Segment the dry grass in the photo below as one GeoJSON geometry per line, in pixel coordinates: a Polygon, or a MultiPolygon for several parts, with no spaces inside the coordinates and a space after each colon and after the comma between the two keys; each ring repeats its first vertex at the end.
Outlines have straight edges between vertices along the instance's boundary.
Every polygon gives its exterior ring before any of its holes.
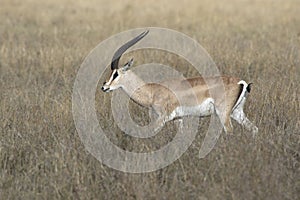
{"type": "MultiPolygon", "coordinates": [[[[296,0],[256,0],[206,1],[188,0],[175,2],[165,1],[123,1],[118,3],[110,1],[73,1],[69,0],[39,1],[2,0],[0,10],[0,94],[1,98],[0,133],[0,199],[50,199],[54,198],[75,199],[200,199],[300,199],[300,193],[300,78],[300,3],[296,0]],[[207,126],[208,120],[204,119],[200,123],[202,127],[189,150],[177,161],[168,167],[152,173],[142,174],[127,174],[109,168],[99,162],[86,151],[75,129],[71,111],[71,99],[73,83],[79,66],[89,51],[101,41],[116,33],[132,28],[154,26],[171,28],[183,32],[199,41],[211,55],[222,72],[230,75],[234,75],[255,83],[253,91],[247,105],[246,112],[259,128],[259,134],[255,142],[248,133],[235,124],[235,135],[230,137],[222,136],[215,148],[205,159],[199,160],[197,155],[204,136],[202,132],[207,126]]],[[[136,142],[118,132],[112,139],[122,146],[134,145],[136,142]]],[[[172,138],[171,134],[164,130],[165,137],[172,138]]],[[[110,126],[112,122],[108,120],[106,126],[110,126]]],[[[132,109],[141,109],[133,105],[132,109]]],[[[99,111],[103,105],[98,104],[99,111]]]]}

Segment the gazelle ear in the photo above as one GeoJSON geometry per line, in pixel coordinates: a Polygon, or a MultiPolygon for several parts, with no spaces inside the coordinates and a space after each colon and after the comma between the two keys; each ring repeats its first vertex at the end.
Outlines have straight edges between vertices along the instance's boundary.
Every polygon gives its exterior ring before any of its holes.
{"type": "Polygon", "coordinates": [[[122,71],[126,71],[132,66],[134,61],[132,57],[122,68],[122,71]]]}

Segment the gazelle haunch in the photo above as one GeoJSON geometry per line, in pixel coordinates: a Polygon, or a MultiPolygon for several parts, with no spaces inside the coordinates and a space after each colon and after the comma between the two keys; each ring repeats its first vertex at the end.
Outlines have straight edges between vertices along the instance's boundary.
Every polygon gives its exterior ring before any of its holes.
{"type": "Polygon", "coordinates": [[[150,32],[149,31],[145,31],[119,48],[114,54],[111,65],[111,74],[102,87],[102,91],[107,92],[112,91],[116,89],[121,88],[127,93],[132,100],[138,104],[151,108],[158,116],[158,125],[157,129],[162,128],[167,121],[186,116],[197,116],[202,117],[214,114],[220,115],[221,104],[224,103],[224,99],[226,99],[224,109],[225,120],[223,120],[223,125],[225,132],[233,132],[231,121],[231,117],[254,135],[258,132],[258,128],[245,116],[243,109],[247,96],[250,92],[251,88],[251,83],[249,84],[238,78],[228,76],[210,77],[206,78],[198,77],[189,78],[184,80],[175,79],[166,81],[159,83],[146,83],[133,72],[130,69],[133,63],[133,58],[131,60],[121,67],[118,66],[119,60],[123,53],[130,47],[139,41],[150,32]],[[221,96],[216,95],[214,96],[210,95],[210,90],[220,87],[221,82],[224,86],[224,91],[225,95],[221,96]],[[183,105],[179,103],[177,96],[179,94],[185,98],[183,105]],[[194,96],[197,101],[190,101],[188,100],[190,96],[194,96]],[[171,86],[174,88],[173,92],[165,86],[171,86]],[[188,83],[189,88],[185,87],[188,83]],[[208,88],[207,82],[210,83],[208,88]]]}

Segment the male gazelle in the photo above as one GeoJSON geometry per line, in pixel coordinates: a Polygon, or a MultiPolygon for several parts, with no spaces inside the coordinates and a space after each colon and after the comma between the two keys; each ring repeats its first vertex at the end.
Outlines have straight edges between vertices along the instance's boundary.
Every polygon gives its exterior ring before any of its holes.
{"type": "Polygon", "coordinates": [[[133,72],[129,69],[133,63],[133,59],[132,59],[120,68],[118,64],[120,58],[125,51],[139,41],[148,34],[149,31],[145,31],[122,46],[116,51],[112,59],[111,66],[111,74],[102,87],[102,91],[107,92],[120,88],[124,90],[134,102],[152,109],[158,116],[158,128],[163,127],[166,122],[178,118],[186,116],[200,116],[198,117],[208,116],[215,113],[219,116],[220,112],[219,108],[226,98],[226,100],[224,115],[225,117],[222,124],[225,132],[233,132],[230,117],[235,120],[254,135],[257,133],[258,129],[244,114],[243,109],[247,95],[251,89],[251,83],[249,84],[238,78],[228,76],[210,77],[206,78],[198,77],[190,78],[183,80],[170,80],[159,83],[146,83],[133,72]],[[184,100],[184,105],[180,104],[176,95],[165,87],[167,85],[171,85],[177,91],[174,93],[187,97],[194,95],[197,101],[189,102],[184,100]],[[210,95],[209,89],[220,87],[220,82],[217,81],[220,79],[224,86],[224,91],[225,95],[215,96],[210,95]],[[184,88],[185,83],[189,84],[190,88],[188,89],[184,88]],[[210,81],[209,87],[205,82],[210,81]]]}

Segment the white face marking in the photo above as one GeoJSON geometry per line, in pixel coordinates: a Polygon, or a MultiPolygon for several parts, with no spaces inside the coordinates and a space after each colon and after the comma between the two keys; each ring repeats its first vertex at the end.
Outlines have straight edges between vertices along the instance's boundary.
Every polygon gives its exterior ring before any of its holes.
{"type": "Polygon", "coordinates": [[[117,69],[113,70],[110,77],[108,81],[104,83],[103,87],[102,85],[102,90],[106,92],[114,90],[119,88],[121,86],[117,84],[119,83],[118,82],[120,78],[120,75],[117,69]]]}
{"type": "Polygon", "coordinates": [[[114,70],[113,71],[109,80],[106,84],[106,85],[110,85],[113,80],[114,74],[118,72],[117,71],[116,69],[114,70]]]}
{"type": "Polygon", "coordinates": [[[203,117],[208,116],[214,113],[214,100],[211,98],[207,98],[207,99],[203,101],[200,105],[194,106],[180,106],[175,109],[168,117],[168,120],[166,121],[169,121],[177,117],[190,116],[196,116],[203,117]]]}

